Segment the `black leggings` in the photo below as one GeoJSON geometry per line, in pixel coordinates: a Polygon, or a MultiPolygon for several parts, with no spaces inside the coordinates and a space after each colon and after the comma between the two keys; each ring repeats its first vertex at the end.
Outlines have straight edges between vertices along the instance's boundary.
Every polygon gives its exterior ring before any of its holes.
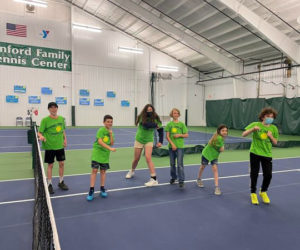
{"type": "Polygon", "coordinates": [[[271,157],[267,157],[261,156],[251,153],[250,154],[250,169],[251,189],[251,193],[256,193],[256,189],[258,176],[260,167],[260,163],[261,163],[263,174],[263,180],[261,188],[262,193],[267,191],[271,181],[272,177],[272,159],[271,157]]]}

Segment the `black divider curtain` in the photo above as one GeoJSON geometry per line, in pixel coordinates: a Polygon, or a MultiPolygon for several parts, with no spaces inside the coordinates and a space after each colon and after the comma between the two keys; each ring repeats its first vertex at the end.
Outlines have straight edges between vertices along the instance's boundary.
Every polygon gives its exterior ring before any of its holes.
{"type": "Polygon", "coordinates": [[[218,100],[206,101],[206,122],[208,127],[217,127],[219,124],[224,123],[230,128],[243,130],[250,122],[258,121],[258,116],[263,107],[272,107],[278,111],[278,115],[274,123],[277,125],[281,133],[295,135],[300,135],[300,98],[293,98],[291,99],[280,97],[276,98],[265,99],[261,98],[249,99],[236,99],[218,100]]]}

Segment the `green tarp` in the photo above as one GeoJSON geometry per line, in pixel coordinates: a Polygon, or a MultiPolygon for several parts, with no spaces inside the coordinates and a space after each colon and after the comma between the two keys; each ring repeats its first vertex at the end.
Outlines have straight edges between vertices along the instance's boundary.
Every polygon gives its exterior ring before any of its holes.
{"type": "Polygon", "coordinates": [[[216,100],[206,101],[206,122],[208,127],[216,127],[223,123],[227,125],[230,128],[243,130],[250,122],[258,121],[258,116],[262,108],[267,107],[272,107],[278,111],[278,116],[274,122],[278,127],[281,133],[293,135],[300,135],[300,98],[292,98],[292,99],[280,97],[278,98],[274,98],[266,99],[262,98],[248,99],[238,99],[216,100]]]}

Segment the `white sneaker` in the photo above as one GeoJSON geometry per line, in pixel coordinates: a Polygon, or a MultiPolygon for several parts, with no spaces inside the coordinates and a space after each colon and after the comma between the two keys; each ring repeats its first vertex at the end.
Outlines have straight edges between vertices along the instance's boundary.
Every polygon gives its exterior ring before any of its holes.
{"type": "Polygon", "coordinates": [[[158,181],[153,179],[154,178],[150,178],[150,180],[144,184],[146,185],[144,186],[150,187],[158,185],[158,181]]]}
{"type": "Polygon", "coordinates": [[[198,187],[203,188],[204,186],[204,185],[201,179],[197,179],[197,183],[198,187]]]}
{"type": "Polygon", "coordinates": [[[127,179],[129,179],[133,177],[135,173],[133,172],[135,171],[129,170],[125,177],[127,179]]]}

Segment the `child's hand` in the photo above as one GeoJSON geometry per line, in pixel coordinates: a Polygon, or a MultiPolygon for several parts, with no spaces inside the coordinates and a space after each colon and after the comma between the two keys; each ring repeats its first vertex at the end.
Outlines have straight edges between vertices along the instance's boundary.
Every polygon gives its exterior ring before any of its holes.
{"type": "Polygon", "coordinates": [[[182,135],[178,134],[173,135],[174,138],[178,138],[182,135]]]}
{"type": "Polygon", "coordinates": [[[46,138],[44,136],[40,136],[39,139],[41,141],[42,141],[46,142],[46,138]]]}
{"type": "Polygon", "coordinates": [[[158,146],[158,148],[162,146],[162,145],[159,141],[156,145],[157,148],[158,146]]]}
{"type": "Polygon", "coordinates": [[[174,144],[174,146],[172,146],[172,150],[175,151],[177,150],[177,148],[174,144]]]}
{"type": "Polygon", "coordinates": [[[109,134],[112,135],[112,129],[109,129],[109,134]]]}
{"type": "Polygon", "coordinates": [[[116,152],[116,148],[111,148],[110,151],[115,152],[116,152]]]}
{"type": "Polygon", "coordinates": [[[272,133],[273,132],[269,131],[268,130],[267,135],[269,138],[272,137],[272,133]]]}
{"type": "Polygon", "coordinates": [[[257,131],[261,129],[257,126],[256,125],[253,129],[253,131],[257,131]]]}

